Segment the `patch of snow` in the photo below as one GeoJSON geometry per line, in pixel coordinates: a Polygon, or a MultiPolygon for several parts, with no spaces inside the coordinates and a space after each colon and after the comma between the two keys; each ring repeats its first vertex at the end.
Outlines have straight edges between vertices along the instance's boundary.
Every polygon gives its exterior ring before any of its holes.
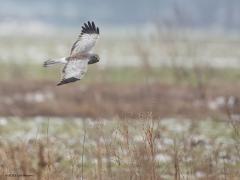
{"type": "Polygon", "coordinates": [[[201,171],[197,171],[195,175],[196,175],[197,178],[203,178],[207,175],[205,173],[201,171]]]}
{"type": "Polygon", "coordinates": [[[184,120],[184,123],[180,122],[183,120],[179,119],[178,120],[173,118],[172,118],[168,118],[163,120],[159,123],[163,126],[164,126],[171,131],[173,131],[177,133],[181,133],[186,131],[190,128],[191,124],[191,122],[187,120],[184,120]]]}
{"type": "Polygon", "coordinates": [[[4,126],[7,125],[7,119],[3,117],[1,117],[0,120],[0,126],[4,126]]]}
{"type": "Polygon", "coordinates": [[[134,142],[142,142],[143,140],[143,136],[141,135],[135,135],[133,138],[134,142]]]}
{"type": "Polygon", "coordinates": [[[166,162],[164,163],[169,162],[172,160],[171,156],[170,156],[166,154],[157,154],[155,158],[155,160],[161,162],[166,162]]]}
{"type": "Polygon", "coordinates": [[[214,110],[216,110],[225,106],[226,102],[226,100],[224,96],[220,96],[215,99],[209,102],[208,101],[208,105],[209,109],[214,110]]]}
{"type": "Polygon", "coordinates": [[[163,140],[163,144],[168,145],[174,145],[174,140],[170,138],[163,138],[162,142],[163,140]]]}
{"type": "Polygon", "coordinates": [[[33,102],[40,103],[45,101],[46,100],[51,99],[53,98],[53,94],[49,92],[44,93],[40,92],[35,92],[33,93],[27,93],[25,96],[25,100],[28,102],[33,102]]]}

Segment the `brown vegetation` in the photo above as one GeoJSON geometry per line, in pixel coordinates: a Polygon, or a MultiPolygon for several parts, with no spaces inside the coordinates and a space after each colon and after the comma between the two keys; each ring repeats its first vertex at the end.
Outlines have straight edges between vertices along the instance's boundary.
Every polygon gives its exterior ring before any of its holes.
{"type": "Polygon", "coordinates": [[[127,117],[135,118],[143,114],[152,113],[153,118],[160,117],[174,116],[191,117],[205,117],[211,115],[216,115],[220,116],[224,113],[221,103],[220,105],[216,104],[216,108],[210,109],[212,108],[208,105],[218,97],[238,96],[239,85],[235,84],[233,89],[231,86],[225,84],[208,86],[206,88],[206,98],[202,99],[198,97],[198,89],[187,85],[173,85],[157,83],[122,85],[105,83],[90,84],[76,83],[60,87],[56,87],[55,82],[37,81],[29,81],[31,80],[23,82],[13,82],[1,83],[0,88],[0,116],[18,116],[22,117],[31,116],[75,116],[96,118],[127,117]]]}
{"type": "MultiPolygon", "coordinates": [[[[162,123],[152,119],[150,114],[135,121],[126,119],[125,120],[99,121],[63,120],[43,119],[42,124],[38,122],[38,126],[31,126],[31,129],[38,129],[37,134],[28,135],[26,139],[22,134],[21,141],[12,141],[10,137],[6,137],[5,133],[15,133],[13,132],[6,132],[2,134],[5,138],[1,139],[0,154],[0,179],[12,179],[12,175],[17,179],[26,180],[35,179],[39,180],[52,179],[57,179],[61,180],[66,179],[95,179],[99,180],[108,179],[143,179],[150,180],[173,179],[178,180],[183,179],[210,179],[208,180],[222,179],[237,180],[240,174],[239,167],[240,155],[239,138],[240,126],[234,126],[234,129],[225,122],[206,122],[206,126],[202,127],[203,123],[200,121],[183,121],[182,125],[178,120],[172,122],[166,121],[162,123]],[[182,129],[177,130],[173,127],[177,127],[181,124],[182,129]],[[215,128],[210,130],[208,134],[208,128],[215,128]],[[223,128],[226,132],[220,132],[223,128]]],[[[7,125],[1,127],[9,128],[11,121],[6,124],[7,125]]],[[[35,121],[32,118],[29,122],[35,121]]],[[[23,128],[19,128],[23,132],[23,128]]]]}

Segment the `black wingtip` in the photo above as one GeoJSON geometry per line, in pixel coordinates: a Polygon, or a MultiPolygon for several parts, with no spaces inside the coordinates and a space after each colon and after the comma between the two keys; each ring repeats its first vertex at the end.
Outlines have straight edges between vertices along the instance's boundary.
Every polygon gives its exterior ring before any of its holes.
{"type": "Polygon", "coordinates": [[[64,79],[56,85],[59,86],[65,84],[74,82],[80,80],[80,79],[73,77],[72,78],[64,79]]]}
{"type": "Polygon", "coordinates": [[[93,29],[92,25],[91,25],[90,21],[88,21],[88,25],[90,29],[93,29]]]}
{"type": "Polygon", "coordinates": [[[92,25],[93,29],[96,29],[94,22],[92,22],[92,25]]]}
{"type": "Polygon", "coordinates": [[[83,27],[82,25],[82,29],[81,34],[99,34],[99,28],[94,25],[96,24],[92,21],[93,22],[88,21],[86,24],[85,22],[83,27]]]}

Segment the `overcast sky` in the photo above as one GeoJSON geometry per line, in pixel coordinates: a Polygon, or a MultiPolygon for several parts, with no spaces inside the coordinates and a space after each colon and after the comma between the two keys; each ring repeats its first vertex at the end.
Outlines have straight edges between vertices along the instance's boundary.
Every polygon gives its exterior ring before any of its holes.
{"type": "Polygon", "coordinates": [[[176,22],[179,24],[194,27],[210,27],[218,25],[236,28],[236,27],[240,27],[240,0],[120,0],[116,1],[112,0],[90,0],[86,1],[82,0],[1,0],[0,13],[0,22],[23,21],[25,22],[30,21],[39,21],[44,23],[48,23],[52,25],[73,26],[77,25],[81,22],[87,20],[92,20],[111,25],[134,25],[150,23],[155,21],[168,22],[176,22]]]}

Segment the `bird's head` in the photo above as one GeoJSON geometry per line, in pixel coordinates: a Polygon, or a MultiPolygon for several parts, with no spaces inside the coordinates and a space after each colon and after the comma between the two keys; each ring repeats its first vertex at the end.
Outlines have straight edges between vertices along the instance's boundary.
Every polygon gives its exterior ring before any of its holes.
{"type": "Polygon", "coordinates": [[[95,54],[94,54],[89,57],[89,61],[88,64],[93,64],[99,62],[100,58],[99,55],[95,54]]]}

